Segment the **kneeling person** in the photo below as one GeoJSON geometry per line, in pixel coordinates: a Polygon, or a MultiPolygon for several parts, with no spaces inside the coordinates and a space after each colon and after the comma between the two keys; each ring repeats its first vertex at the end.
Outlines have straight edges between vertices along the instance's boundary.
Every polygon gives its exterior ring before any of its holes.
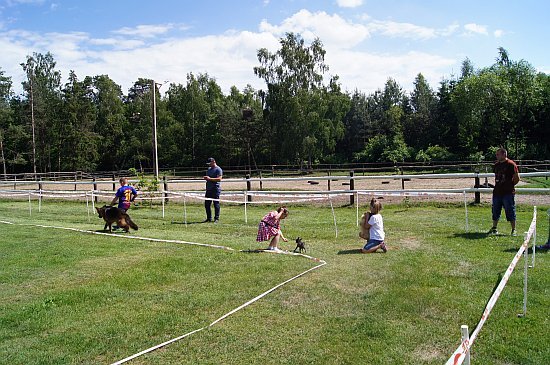
{"type": "Polygon", "coordinates": [[[380,212],[382,208],[382,204],[376,199],[372,199],[370,205],[370,216],[368,220],[365,225],[369,230],[369,238],[364,246],[361,250],[362,253],[372,253],[380,249],[385,253],[387,250],[385,243],[384,244],[385,234],[383,224],[383,220],[380,212]]]}

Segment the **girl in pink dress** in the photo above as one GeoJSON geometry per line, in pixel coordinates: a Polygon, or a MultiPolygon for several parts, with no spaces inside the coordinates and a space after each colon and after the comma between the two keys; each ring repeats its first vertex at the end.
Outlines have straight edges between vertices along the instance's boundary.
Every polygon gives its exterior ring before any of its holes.
{"type": "Polygon", "coordinates": [[[280,221],[288,216],[289,213],[287,208],[285,206],[281,206],[275,211],[270,212],[264,216],[261,220],[259,224],[257,236],[257,241],[262,242],[271,239],[267,250],[281,251],[278,247],[279,240],[281,239],[285,242],[289,242],[284,236],[280,228],[280,221]]]}

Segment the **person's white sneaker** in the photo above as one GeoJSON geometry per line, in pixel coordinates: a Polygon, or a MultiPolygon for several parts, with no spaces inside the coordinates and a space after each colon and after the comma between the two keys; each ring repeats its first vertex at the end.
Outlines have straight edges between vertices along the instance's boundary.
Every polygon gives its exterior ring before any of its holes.
{"type": "Polygon", "coordinates": [[[271,249],[275,252],[280,253],[285,252],[277,247],[274,247],[271,249]]]}

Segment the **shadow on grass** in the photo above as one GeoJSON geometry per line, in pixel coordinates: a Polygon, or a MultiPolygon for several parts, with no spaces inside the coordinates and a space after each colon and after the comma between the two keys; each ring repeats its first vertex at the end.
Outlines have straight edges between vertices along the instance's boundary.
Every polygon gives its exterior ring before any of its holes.
{"type": "Polygon", "coordinates": [[[199,224],[208,223],[203,221],[189,222],[172,221],[171,220],[171,224],[177,224],[188,225],[199,224]]]}
{"type": "Polygon", "coordinates": [[[464,233],[456,233],[451,237],[458,238],[463,238],[472,240],[483,239],[487,238],[489,236],[485,233],[481,232],[466,232],[464,233]]]}
{"type": "Polygon", "coordinates": [[[261,253],[267,251],[266,249],[249,249],[247,250],[240,250],[240,252],[247,253],[261,253]]]}
{"type": "MultiPolygon", "coordinates": [[[[542,253],[544,254],[550,251],[549,249],[541,248],[537,246],[536,251],[537,254],[542,253]]],[[[502,251],[504,252],[516,253],[519,251],[519,247],[515,248],[509,248],[502,251]]],[[[528,248],[528,254],[532,254],[532,246],[531,246],[529,247],[528,248]]]]}
{"type": "Polygon", "coordinates": [[[362,254],[361,249],[350,249],[348,250],[340,250],[338,253],[338,255],[351,254],[362,254]]]}

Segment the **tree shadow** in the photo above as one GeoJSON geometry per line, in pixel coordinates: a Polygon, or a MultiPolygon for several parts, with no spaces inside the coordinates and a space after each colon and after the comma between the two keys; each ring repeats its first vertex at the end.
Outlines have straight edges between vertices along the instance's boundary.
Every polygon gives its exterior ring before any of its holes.
{"type": "Polygon", "coordinates": [[[357,249],[341,250],[336,254],[340,255],[349,254],[362,254],[360,247],[359,249],[357,249]]]}

